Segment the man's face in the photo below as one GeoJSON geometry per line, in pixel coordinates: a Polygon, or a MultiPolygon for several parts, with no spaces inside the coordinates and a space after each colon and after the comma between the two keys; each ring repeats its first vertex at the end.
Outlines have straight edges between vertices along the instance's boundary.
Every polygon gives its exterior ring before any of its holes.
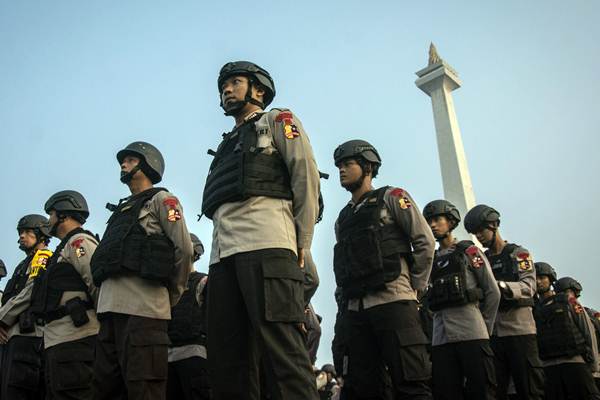
{"type": "Polygon", "coordinates": [[[549,277],[545,275],[537,275],[536,277],[536,281],[537,291],[540,293],[544,293],[551,289],[550,288],[551,283],[549,277]]]}
{"type": "Polygon", "coordinates": [[[437,215],[428,219],[428,223],[431,229],[433,234],[436,239],[444,238],[450,231],[450,223],[446,216],[442,215],[437,215]]]}
{"type": "Polygon", "coordinates": [[[22,249],[30,249],[36,245],[37,239],[35,233],[33,229],[21,229],[18,231],[19,235],[19,247],[22,249]]]}
{"type": "Polygon", "coordinates": [[[128,173],[129,172],[136,166],[140,163],[140,159],[137,157],[130,155],[128,155],[123,158],[123,160],[121,164],[121,174],[122,176],[128,173]]]}
{"type": "Polygon", "coordinates": [[[265,94],[264,90],[256,87],[255,85],[251,85],[247,76],[236,75],[238,76],[232,76],[224,80],[220,88],[220,99],[224,109],[227,111],[239,107],[240,102],[245,101],[249,85],[251,86],[250,91],[251,97],[258,101],[262,102],[265,94]]]}
{"type": "Polygon", "coordinates": [[[483,229],[475,233],[475,235],[477,239],[484,247],[488,248],[492,245],[492,241],[494,236],[494,231],[488,228],[483,228],[483,229]]]}
{"type": "Polygon", "coordinates": [[[352,159],[346,159],[341,161],[336,165],[339,171],[340,183],[342,187],[346,188],[351,186],[360,180],[363,172],[361,167],[356,160],[352,159]]]}

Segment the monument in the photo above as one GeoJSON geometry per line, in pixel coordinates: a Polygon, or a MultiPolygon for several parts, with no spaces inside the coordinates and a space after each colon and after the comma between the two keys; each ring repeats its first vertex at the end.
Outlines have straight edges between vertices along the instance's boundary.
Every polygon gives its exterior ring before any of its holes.
{"type": "MultiPolygon", "coordinates": [[[[451,92],[462,85],[455,70],[438,55],[435,46],[431,43],[429,51],[429,61],[427,67],[415,73],[419,77],[415,82],[416,86],[431,97],[443,185],[444,198],[452,203],[459,209],[463,219],[467,211],[475,205],[475,198],[464,149],[451,92]]],[[[458,239],[470,239],[470,235],[465,231],[461,222],[454,232],[458,239]]]]}

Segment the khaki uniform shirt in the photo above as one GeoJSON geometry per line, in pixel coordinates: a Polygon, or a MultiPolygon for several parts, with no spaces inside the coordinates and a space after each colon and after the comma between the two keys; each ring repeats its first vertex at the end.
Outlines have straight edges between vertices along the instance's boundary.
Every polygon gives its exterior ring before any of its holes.
{"type": "Polygon", "coordinates": [[[34,279],[31,275],[31,262],[27,269],[26,273],[29,277],[24,288],[15,296],[8,300],[5,305],[0,308],[0,320],[8,327],[7,331],[9,340],[12,336],[16,336],[42,337],[43,335],[41,327],[35,324],[35,331],[30,333],[21,333],[20,330],[18,321],[20,314],[27,310],[30,305],[32,292],[34,283],[34,279]]]}
{"type": "MultiPolygon", "coordinates": [[[[70,238],[58,257],[57,262],[65,262],[71,264],[80,275],[87,288],[93,302],[96,304],[98,293],[98,289],[93,283],[90,266],[90,260],[98,244],[95,239],[86,234],[80,233],[74,235],[70,238]]],[[[75,327],[70,316],[67,315],[57,320],[51,321],[42,327],[44,334],[44,347],[48,348],[61,343],[69,342],[98,334],[99,328],[99,323],[94,309],[86,310],[89,322],[80,327],[75,327]]],[[[87,293],[79,291],[65,291],[62,296],[59,305],[64,305],[68,301],[77,297],[84,301],[88,300],[87,293]]]]}
{"type": "MultiPolygon", "coordinates": [[[[523,335],[536,334],[536,327],[532,312],[532,307],[518,307],[505,310],[499,310],[496,319],[493,334],[499,337],[523,335]]],[[[519,281],[515,282],[506,282],[510,292],[511,298],[515,299],[526,298],[533,298],[536,291],[536,280],[534,263],[528,250],[518,245],[511,254],[511,258],[516,262],[521,262],[526,261],[523,267],[519,267],[519,281]],[[521,260],[518,256],[522,254],[528,254],[527,260],[521,260]]]]}
{"type": "MultiPolygon", "coordinates": [[[[217,263],[223,258],[239,253],[270,248],[279,248],[288,249],[296,253],[298,248],[309,249],[312,240],[314,227],[318,213],[319,175],[309,139],[299,119],[290,112],[274,109],[263,114],[259,120],[255,122],[257,133],[257,147],[262,148],[265,154],[279,153],[288,168],[294,200],[290,200],[261,196],[255,196],[243,201],[225,203],[218,208],[213,216],[213,236],[210,265],[217,263]],[[286,132],[288,121],[295,127],[295,131],[290,133],[286,132]],[[284,120],[278,117],[285,112],[292,116],[284,120]]],[[[253,118],[256,114],[250,114],[246,120],[253,118]]]]}
{"type": "MultiPolygon", "coordinates": [[[[471,246],[478,251],[474,257],[464,250],[471,263],[467,269],[466,276],[466,289],[470,290],[480,288],[483,292],[483,299],[477,303],[470,303],[465,305],[447,308],[434,312],[433,321],[433,337],[432,342],[433,346],[462,341],[486,339],[491,335],[500,299],[500,291],[495,280],[488,261],[483,253],[475,246],[471,246]]],[[[453,252],[456,247],[452,247],[438,251],[440,256],[453,252]]]]}
{"type": "Polygon", "coordinates": [[[167,288],[159,282],[146,279],[130,274],[120,274],[109,278],[102,282],[98,302],[98,313],[111,312],[167,320],[171,318],[171,307],[175,305],[186,287],[187,280],[192,268],[193,247],[185,221],[181,205],[175,196],[166,191],[161,191],[149,200],[139,213],[139,222],[148,235],[153,234],[162,234],[169,238],[175,246],[175,262],[174,271],[167,288]]]}
{"type": "MultiPolygon", "coordinates": [[[[386,289],[368,294],[361,298],[348,300],[348,310],[358,311],[361,303],[364,309],[401,300],[417,300],[416,291],[424,289],[427,285],[431,270],[435,246],[435,240],[429,226],[409,194],[401,189],[389,188],[383,196],[384,206],[381,211],[380,223],[383,225],[396,224],[398,228],[404,232],[409,239],[412,247],[412,256],[414,261],[410,267],[405,258],[401,258],[401,273],[395,280],[386,283],[386,289]]],[[[355,205],[351,200],[349,204],[357,210],[364,204],[364,200],[355,205]]],[[[338,236],[338,221],[335,225],[336,239],[338,236]]]]}

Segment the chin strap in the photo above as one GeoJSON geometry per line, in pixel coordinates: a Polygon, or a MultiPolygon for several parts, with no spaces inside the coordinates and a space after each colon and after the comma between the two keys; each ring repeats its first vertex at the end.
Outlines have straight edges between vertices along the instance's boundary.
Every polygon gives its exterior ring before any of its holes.
{"type": "Polygon", "coordinates": [[[141,170],[141,168],[140,164],[137,164],[132,170],[127,173],[123,174],[124,173],[121,174],[120,181],[125,184],[128,184],[133,178],[133,177],[137,171],[141,170]]]}
{"type": "Polygon", "coordinates": [[[253,84],[254,84],[254,80],[249,78],[248,83],[248,88],[244,100],[235,102],[228,108],[225,108],[223,103],[221,99],[220,105],[225,111],[224,115],[229,116],[236,115],[247,103],[254,104],[262,109],[266,108],[265,107],[264,103],[252,97],[252,93],[251,89],[253,84]]]}

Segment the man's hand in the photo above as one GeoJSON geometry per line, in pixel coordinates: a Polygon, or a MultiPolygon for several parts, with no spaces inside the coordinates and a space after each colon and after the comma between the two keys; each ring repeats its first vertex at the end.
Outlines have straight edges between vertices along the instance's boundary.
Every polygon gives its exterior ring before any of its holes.
{"type": "Polygon", "coordinates": [[[6,344],[8,341],[8,334],[5,328],[1,326],[0,327],[0,344],[6,344]]]}
{"type": "Polygon", "coordinates": [[[304,269],[304,263],[305,265],[304,258],[304,249],[302,248],[298,248],[298,266],[302,269],[304,269]]]}

